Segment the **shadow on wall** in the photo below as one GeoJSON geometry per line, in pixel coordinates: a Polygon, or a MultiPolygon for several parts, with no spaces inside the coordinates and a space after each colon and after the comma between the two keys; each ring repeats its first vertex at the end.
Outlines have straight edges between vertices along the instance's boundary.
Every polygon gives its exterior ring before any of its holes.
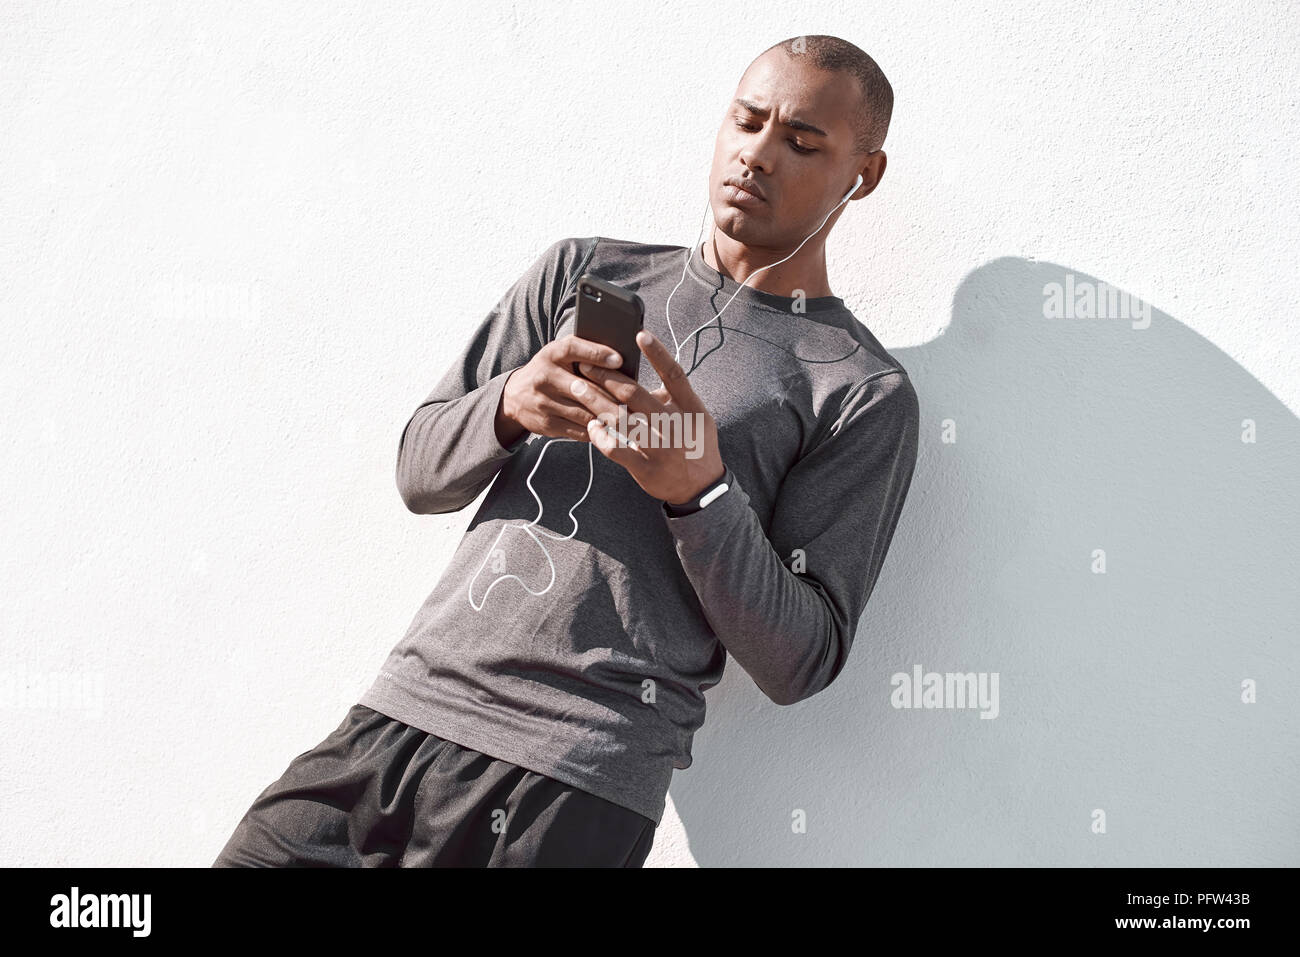
{"type": "Polygon", "coordinates": [[[1100,280],[1051,264],[1004,257],[975,270],[958,287],[946,333],[922,347],[890,350],[912,376],[921,406],[922,434],[916,474],[885,565],[842,675],[822,694],[785,709],[767,700],[733,659],[709,699],[709,720],[695,739],[693,767],[675,774],[670,794],[700,865],[1300,866],[1300,741],[1295,694],[1300,675],[1300,422],[1234,359],[1169,315],[1149,307],[1147,328],[1141,318],[1045,318],[1046,291],[1054,282],[1078,296],[1100,280]],[[980,708],[894,708],[892,674],[923,672],[998,673],[997,717],[980,718],[980,708]],[[1258,703],[1243,703],[1245,681],[1258,684],[1258,703]],[[944,420],[957,441],[943,442],[944,420]]]}

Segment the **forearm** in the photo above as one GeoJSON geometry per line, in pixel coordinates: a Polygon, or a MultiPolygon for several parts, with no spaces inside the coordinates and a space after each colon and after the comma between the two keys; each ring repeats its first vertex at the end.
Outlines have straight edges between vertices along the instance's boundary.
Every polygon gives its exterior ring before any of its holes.
{"type": "Polygon", "coordinates": [[[851,626],[815,581],[790,571],[769,541],[743,489],[734,481],[730,489],[706,508],[690,515],[666,518],[675,540],[678,558],[701,603],[706,619],[724,647],[770,699],[779,704],[792,704],[819,692],[834,679],[849,653],[847,631],[851,626]]]}
{"type": "Polygon", "coordinates": [[[396,470],[396,482],[403,501],[410,511],[421,514],[443,513],[458,510],[474,500],[498,472],[524,434],[523,429],[498,428],[503,389],[510,372],[505,371],[490,379],[481,387],[450,400],[431,399],[419,407],[407,423],[400,442],[396,470]]]}
{"type": "Polygon", "coordinates": [[[399,446],[395,480],[406,506],[415,513],[440,513],[458,510],[473,501],[523,443],[528,431],[514,421],[504,389],[513,372],[528,363],[552,338],[553,316],[570,283],[568,276],[580,272],[583,250],[587,256],[595,246],[577,238],[554,241],[511,286],[482,321],[442,379],[407,422],[399,446]]]}

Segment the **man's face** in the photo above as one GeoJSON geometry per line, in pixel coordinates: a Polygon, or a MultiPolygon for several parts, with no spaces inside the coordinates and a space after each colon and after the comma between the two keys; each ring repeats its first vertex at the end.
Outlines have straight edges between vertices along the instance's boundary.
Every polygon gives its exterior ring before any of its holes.
{"type": "MultiPolygon", "coordinates": [[[[853,183],[866,161],[866,155],[852,153],[854,136],[851,120],[860,96],[857,83],[846,74],[821,70],[776,48],[755,59],[740,80],[735,101],[729,105],[717,136],[710,177],[710,202],[715,223],[722,232],[744,245],[775,249],[791,249],[813,232],[853,183]],[[732,176],[756,185],[763,198],[757,199],[723,184],[732,176]]],[[[826,235],[843,209],[842,205],[821,232],[826,235]]]]}

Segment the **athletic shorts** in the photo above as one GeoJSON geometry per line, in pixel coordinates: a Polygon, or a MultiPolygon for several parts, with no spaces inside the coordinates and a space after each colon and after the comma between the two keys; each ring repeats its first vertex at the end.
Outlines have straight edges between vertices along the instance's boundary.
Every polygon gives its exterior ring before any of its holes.
{"type": "Polygon", "coordinates": [[[652,819],[572,786],[417,729],[357,703],[327,739],[292,760],[283,774],[253,801],[212,867],[641,867],[649,853],[657,827],[652,819]]]}

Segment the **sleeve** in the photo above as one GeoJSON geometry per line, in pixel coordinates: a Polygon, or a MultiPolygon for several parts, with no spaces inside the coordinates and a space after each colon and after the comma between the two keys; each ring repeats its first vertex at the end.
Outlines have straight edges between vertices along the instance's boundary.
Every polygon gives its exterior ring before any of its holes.
{"type": "Polygon", "coordinates": [[[781,706],[797,703],[828,687],[843,669],[853,642],[855,630],[880,573],[912,479],[918,447],[919,409],[915,391],[904,370],[891,370],[862,381],[846,397],[827,436],[791,468],[779,491],[767,535],[743,488],[737,484],[703,510],[679,517],[665,515],[680,561],[720,642],[769,698],[781,706]]]}
{"type": "Polygon", "coordinates": [[[554,336],[554,319],[566,292],[581,243],[569,238],[551,244],[516,281],[482,321],[452,366],[408,419],[400,439],[396,467],[396,483],[403,501],[412,513],[426,514],[456,511],[473,501],[528,436],[522,436],[507,449],[496,437],[495,419],[508,374],[527,363],[554,336]]]}

